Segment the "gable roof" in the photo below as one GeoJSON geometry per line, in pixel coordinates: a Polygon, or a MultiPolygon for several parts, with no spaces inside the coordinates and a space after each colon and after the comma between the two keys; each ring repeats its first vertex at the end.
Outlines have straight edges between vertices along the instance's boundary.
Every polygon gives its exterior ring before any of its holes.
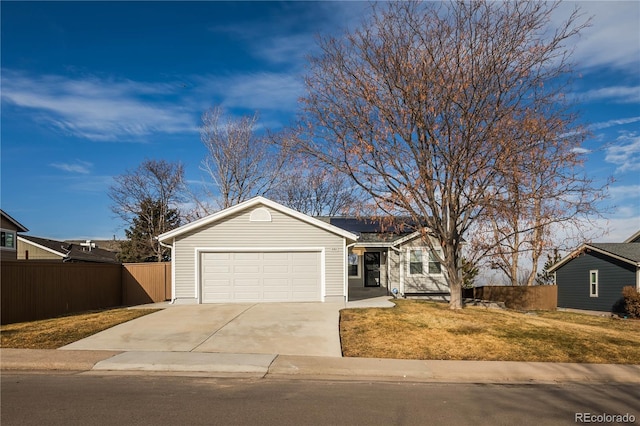
{"type": "Polygon", "coordinates": [[[355,242],[358,238],[355,234],[326,222],[299,212],[263,197],[258,196],[251,199],[192,222],[165,233],[157,237],[159,241],[164,242],[176,237],[204,226],[212,224],[238,212],[260,205],[265,206],[327,231],[338,235],[355,242]]]}
{"type": "Polygon", "coordinates": [[[92,248],[88,250],[81,245],[27,235],[19,235],[17,239],[59,256],[65,261],[79,261],[88,262],[111,263],[119,263],[116,253],[100,248],[92,248]]]}
{"type": "Polygon", "coordinates": [[[28,230],[25,226],[21,224],[16,220],[4,211],[4,210],[0,209],[0,214],[7,220],[16,226],[17,230],[17,232],[27,232],[28,230]]]}
{"type": "Polygon", "coordinates": [[[553,272],[576,257],[581,253],[585,251],[595,251],[613,259],[616,259],[640,268],[640,244],[636,243],[590,243],[588,244],[584,244],[574,251],[549,268],[547,272],[553,272]]]}
{"type": "Polygon", "coordinates": [[[60,241],[52,240],[33,236],[27,235],[19,235],[17,240],[21,241],[26,242],[46,251],[60,256],[65,257],[68,251],[65,247],[65,243],[60,241]]]}

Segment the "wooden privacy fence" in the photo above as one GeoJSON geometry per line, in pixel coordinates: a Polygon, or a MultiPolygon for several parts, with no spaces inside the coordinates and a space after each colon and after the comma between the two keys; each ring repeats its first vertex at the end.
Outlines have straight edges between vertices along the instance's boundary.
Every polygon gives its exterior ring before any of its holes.
{"type": "Polygon", "coordinates": [[[473,288],[473,298],[498,302],[504,302],[506,307],[510,309],[523,310],[555,310],[557,307],[557,286],[553,285],[540,285],[536,286],[491,286],[477,287],[473,288]]]}
{"type": "Polygon", "coordinates": [[[146,263],[122,264],[122,281],[123,305],[133,305],[157,302],[163,301],[171,299],[171,263],[168,262],[164,263],[146,263]]]}
{"type": "Polygon", "coordinates": [[[0,322],[3,324],[49,318],[71,313],[126,305],[133,305],[163,301],[171,298],[171,263],[125,264],[71,263],[40,261],[3,261],[0,267],[0,297],[1,301],[0,322]]]}

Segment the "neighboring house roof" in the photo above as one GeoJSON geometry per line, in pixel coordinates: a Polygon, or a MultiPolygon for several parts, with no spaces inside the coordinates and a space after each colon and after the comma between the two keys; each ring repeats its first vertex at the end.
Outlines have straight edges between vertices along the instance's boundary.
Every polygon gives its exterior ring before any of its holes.
{"type": "Polygon", "coordinates": [[[263,197],[259,196],[246,201],[190,223],[163,234],[158,237],[159,241],[163,242],[184,234],[204,226],[212,224],[234,214],[249,208],[261,205],[265,206],[325,230],[341,236],[351,241],[356,241],[358,236],[348,231],[321,220],[304,214],[275,202],[263,197]]]}
{"type": "Polygon", "coordinates": [[[0,214],[7,220],[16,226],[17,230],[17,232],[27,232],[28,230],[25,226],[21,224],[16,220],[4,211],[4,210],[0,209],[0,214]]]}
{"type": "Polygon", "coordinates": [[[636,268],[640,268],[640,229],[622,243],[587,243],[583,244],[578,248],[550,267],[547,272],[553,272],[586,250],[591,250],[636,266],[636,268]]]}
{"type": "Polygon", "coordinates": [[[636,243],[590,243],[588,244],[584,244],[548,269],[548,272],[553,272],[585,251],[594,251],[605,255],[605,256],[625,262],[640,268],[640,244],[636,243]]]}
{"type": "Polygon", "coordinates": [[[18,240],[31,244],[56,255],[58,255],[65,261],[77,261],[107,263],[119,263],[117,259],[117,254],[113,252],[99,248],[89,248],[80,244],[70,243],[27,235],[19,235],[18,240]]]}

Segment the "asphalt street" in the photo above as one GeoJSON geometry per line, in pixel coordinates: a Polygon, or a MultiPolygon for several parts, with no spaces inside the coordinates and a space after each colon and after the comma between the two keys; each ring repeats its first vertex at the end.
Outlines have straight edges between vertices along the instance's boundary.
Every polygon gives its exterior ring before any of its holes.
{"type": "Polygon", "coordinates": [[[640,424],[640,390],[637,385],[613,384],[462,384],[282,379],[183,377],[164,375],[122,375],[97,373],[23,372],[3,371],[1,378],[1,425],[180,425],[408,425],[561,425],[576,424],[576,413],[593,415],[629,415],[635,418],[634,424],[640,424]]]}

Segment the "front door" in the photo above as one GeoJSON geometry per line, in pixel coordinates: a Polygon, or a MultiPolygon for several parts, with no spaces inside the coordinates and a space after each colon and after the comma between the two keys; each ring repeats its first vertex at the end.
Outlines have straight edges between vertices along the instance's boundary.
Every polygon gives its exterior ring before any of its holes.
{"type": "Polygon", "coordinates": [[[380,252],[364,252],[364,281],[365,287],[380,287],[380,252]]]}

